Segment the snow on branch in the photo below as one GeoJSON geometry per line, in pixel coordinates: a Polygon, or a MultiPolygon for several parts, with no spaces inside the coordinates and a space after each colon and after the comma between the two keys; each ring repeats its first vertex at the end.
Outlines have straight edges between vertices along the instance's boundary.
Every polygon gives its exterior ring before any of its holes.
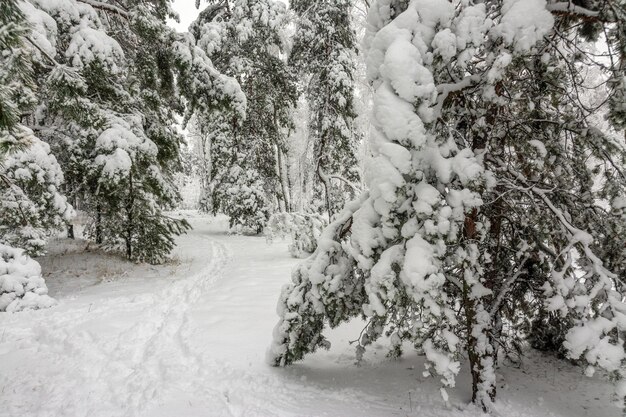
{"type": "Polygon", "coordinates": [[[41,53],[51,64],[55,66],[59,66],[60,64],[49,54],[39,45],[30,37],[26,37],[25,39],[41,53]]]}
{"type": "Polygon", "coordinates": [[[437,87],[437,91],[440,95],[437,100],[437,102],[434,109],[436,117],[440,116],[444,104],[449,95],[454,92],[460,91],[471,86],[476,83],[480,81],[482,75],[478,74],[473,75],[464,77],[461,81],[455,83],[439,84],[437,87]]]}
{"type": "Polygon", "coordinates": [[[547,6],[547,10],[553,13],[558,14],[577,15],[590,18],[596,18],[599,16],[599,12],[590,10],[580,6],[576,5],[571,1],[566,2],[560,2],[549,4],[547,6]]]}
{"type": "Polygon", "coordinates": [[[125,10],[115,5],[95,0],[76,0],[85,4],[90,5],[91,7],[105,11],[116,13],[126,18],[129,18],[129,13],[125,10]]]}
{"type": "Polygon", "coordinates": [[[356,193],[362,192],[361,191],[360,187],[359,187],[350,181],[343,177],[339,175],[331,174],[332,175],[327,175],[327,178],[334,179],[336,179],[340,181],[345,183],[348,186],[356,193]]]}
{"type": "Polygon", "coordinates": [[[532,187],[531,191],[540,197],[557,218],[562,225],[567,229],[570,234],[570,246],[576,243],[580,243],[587,258],[592,262],[594,273],[603,278],[616,278],[615,274],[605,268],[601,259],[600,260],[590,247],[593,243],[593,237],[587,232],[574,226],[571,222],[567,220],[563,211],[556,207],[547,195],[545,190],[542,190],[536,187],[532,187]]]}

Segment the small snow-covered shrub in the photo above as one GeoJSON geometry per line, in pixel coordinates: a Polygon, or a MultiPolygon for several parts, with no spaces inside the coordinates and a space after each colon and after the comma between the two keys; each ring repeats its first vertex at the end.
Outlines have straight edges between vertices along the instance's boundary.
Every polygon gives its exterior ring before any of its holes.
{"type": "Polygon", "coordinates": [[[56,304],[55,300],[47,295],[48,291],[47,287],[41,273],[41,268],[38,262],[28,256],[23,250],[0,244],[0,312],[16,312],[29,309],[38,309],[51,307],[56,304]]]}
{"type": "Polygon", "coordinates": [[[265,229],[266,238],[270,243],[275,237],[284,238],[290,235],[292,243],[289,246],[289,250],[292,255],[297,258],[305,257],[314,252],[317,247],[317,241],[322,231],[328,224],[327,220],[322,216],[318,214],[302,213],[290,213],[282,212],[271,216],[265,229]]]}
{"type": "Polygon", "coordinates": [[[262,232],[268,219],[271,208],[271,204],[267,197],[261,176],[258,172],[252,169],[247,170],[238,166],[231,168],[222,185],[216,188],[213,196],[213,213],[220,212],[229,216],[229,225],[232,233],[257,234],[262,232]]]}

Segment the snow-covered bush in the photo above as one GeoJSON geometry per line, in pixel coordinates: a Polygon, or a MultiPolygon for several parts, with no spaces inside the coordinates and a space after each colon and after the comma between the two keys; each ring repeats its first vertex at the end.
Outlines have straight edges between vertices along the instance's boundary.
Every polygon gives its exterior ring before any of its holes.
{"type": "Polygon", "coordinates": [[[252,169],[244,170],[239,167],[232,167],[226,176],[225,181],[229,186],[224,189],[220,188],[214,195],[215,211],[218,211],[229,216],[229,223],[231,230],[236,233],[255,234],[261,233],[269,217],[270,207],[263,185],[262,181],[257,173],[252,169]]]}
{"type": "Polygon", "coordinates": [[[268,221],[264,231],[266,238],[270,242],[277,238],[284,238],[288,236],[292,239],[289,246],[289,250],[293,257],[300,258],[308,256],[316,250],[317,246],[317,241],[320,236],[322,231],[328,224],[326,218],[320,214],[312,213],[292,213],[282,212],[273,214],[268,221]]]}
{"type": "Polygon", "coordinates": [[[26,254],[23,250],[0,244],[0,312],[16,312],[29,309],[38,309],[51,307],[56,304],[56,301],[47,295],[48,290],[41,274],[41,269],[40,265],[26,254]]]}

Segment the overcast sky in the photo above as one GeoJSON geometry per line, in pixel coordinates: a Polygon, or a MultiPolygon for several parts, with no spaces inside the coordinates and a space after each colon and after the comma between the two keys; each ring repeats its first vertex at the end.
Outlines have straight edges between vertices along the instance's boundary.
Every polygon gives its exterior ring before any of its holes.
{"type": "MultiPolygon", "coordinates": [[[[174,0],[173,7],[180,17],[180,23],[170,21],[170,25],[176,29],[181,32],[186,32],[189,26],[197,16],[199,14],[199,10],[195,8],[195,0],[174,0]]],[[[203,1],[201,1],[200,9],[204,8],[207,4],[203,1]]],[[[288,4],[288,0],[279,0],[286,4],[288,4]]]]}

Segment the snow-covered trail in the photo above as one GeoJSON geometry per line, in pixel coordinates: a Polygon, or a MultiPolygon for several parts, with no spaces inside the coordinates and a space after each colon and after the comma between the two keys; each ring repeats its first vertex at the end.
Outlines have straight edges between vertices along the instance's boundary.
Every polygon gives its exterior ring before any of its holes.
{"type": "Polygon", "coordinates": [[[189,332],[189,309],[220,275],[221,270],[228,258],[226,246],[199,235],[192,235],[185,246],[192,251],[193,262],[188,265],[187,276],[149,282],[139,279],[126,286],[112,285],[113,288],[94,288],[79,298],[61,299],[61,305],[53,309],[12,315],[3,315],[0,319],[1,330],[0,343],[0,415],[15,416],[137,416],[171,385],[181,385],[186,379],[189,371],[198,368],[198,359],[186,345],[185,332],[189,332]]]}
{"type": "MultiPolygon", "coordinates": [[[[355,367],[353,349],[347,342],[359,332],[361,323],[353,323],[331,332],[332,350],[320,352],[285,370],[266,366],[264,357],[276,319],[275,306],[281,286],[288,281],[291,268],[299,261],[291,259],[282,241],[269,246],[262,237],[227,236],[223,221],[191,216],[194,231],[180,238],[175,256],[182,261],[169,276],[140,276],[94,285],[75,293],[65,292],[59,283],[60,305],[50,310],[0,315],[0,416],[81,417],[170,417],[293,416],[382,417],[389,416],[460,417],[481,416],[476,409],[443,405],[436,380],[423,378],[422,359],[411,353],[397,362],[386,359],[384,342],[373,344],[362,367],[355,367]]],[[[553,359],[534,358],[522,369],[502,368],[499,409],[504,417],[583,416],[609,417],[617,410],[600,404],[607,402],[609,386],[600,380],[584,380],[577,369],[553,359]],[[556,387],[549,370],[558,366],[563,377],[556,387]]],[[[452,404],[466,404],[470,392],[461,388],[450,391],[452,404]]],[[[459,385],[466,386],[464,374],[459,385]]]]}
{"type": "MultiPolygon", "coordinates": [[[[233,257],[211,289],[203,295],[193,309],[193,326],[196,330],[188,340],[192,350],[202,358],[200,372],[191,376],[196,381],[159,399],[146,415],[153,416],[303,416],[307,415],[360,416],[368,415],[367,410],[375,410],[374,416],[400,415],[378,398],[350,387],[343,386],[331,371],[327,380],[313,381],[309,380],[314,374],[300,366],[289,369],[275,369],[265,364],[265,349],[269,346],[273,327],[277,320],[275,306],[281,288],[288,280],[291,269],[298,261],[291,258],[286,250],[286,244],[268,245],[263,237],[228,236],[209,227],[203,228],[201,224],[195,224],[195,233],[202,233],[229,247],[233,257]],[[197,388],[189,391],[189,385],[197,388]]],[[[348,368],[357,372],[352,355],[346,355],[348,368]]]]}

